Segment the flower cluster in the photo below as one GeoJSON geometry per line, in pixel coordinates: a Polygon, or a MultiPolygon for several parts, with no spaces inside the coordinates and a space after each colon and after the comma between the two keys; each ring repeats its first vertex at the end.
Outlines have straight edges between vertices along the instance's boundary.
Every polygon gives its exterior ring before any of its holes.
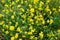
{"type": "Polygon", "coordinates": [[[60,0],[0,0],[0,29],[1,33],[0,34],[1,34],[3,38],[0,39],[7,40],[60,40],[60,18],[59,20],[60,16],[60,0]]]}

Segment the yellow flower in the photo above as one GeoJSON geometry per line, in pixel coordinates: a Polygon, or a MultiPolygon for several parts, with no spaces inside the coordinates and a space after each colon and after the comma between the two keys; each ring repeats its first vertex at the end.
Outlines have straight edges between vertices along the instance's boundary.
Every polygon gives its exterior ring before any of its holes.
{"type": "Polygon", "coordinates": [[[47,7],[45,9],[46,12],[50,11],[48,4],[47,7]]]}
{"type": "Polygon", "coordinates": [[[34,0],[34,4],[35,4],[40,0],[34,0]]]}
{"type": "Polygon", "coordinates": [[[3,25],[4,23],[4,21],[2,21],[1,20],[0,25],[3,25]]]}
{"type": "Polygon", "coordinates": [[[30,36],[30,39],[33,39],[34,37],[35,36],[30,36]]]}
{"type": "Polygon", "coordinates": [[[14,5],[14,1],[13,0],[11,5],[14,5]]]}
{"type": "Polygon", "coordinates": [[[33,32],[28,32],[29,35],[33,34],[31,33],[33,32]]]}
{"type": "Polygon", "coordinates": [[[40,1],[40,6],[41,8],[44,4],[44,2],[40,1]]]}
{"type": "Polygon", "coordinates": [[[14,19],[14,15],[13,16],[12,14],[11,19],[14,19]]]}
{"type": "Polygon", "coordinates": [[[30,12],[34,12],[34,8],[32,8],[31,7],[30,12]]]}
{"type": "Polygon", "coordinates": [[[47,20],[47,23],[49,23],[49,20],[47,20]]]}
{"type": "Polygon", "coordinates": [[[6,5],[5,3],[5,7],[8,7],[7,3],[6,5]]]}
{"type": "Polygon", "coordinates": [[[32,6],[33,5],[29,4],[29,7],[32,8],[32,6]]]}
{"type": "Polygon", "coordinates": [[[3,14],[0,14],[0,18],[4,16],[3,14]]]}
{"type": "Polygon", "coordinates": [[[54,23],[53,22],[52,18],[51,20],[50,18],[50,24],[54,23]]]}
{"type": "Polygon", "coordinates": [[[57,31],[60,35],[60,29],[59,29],[57,31]]]}
{"type": "Polygon", "coordinates": [[[18,22],[16,22],[15,26],[19,25],[18,24],[18,22]]]}
{"type": "Polygon", "coordinates": [[[16,31],[21,33],[22,32],[19,26],[17,29],[18,30],[16,31]]]}
{"type": "Polygon", "coordinates": [[[31,32],[35,32],[35,29],[31,29],[31,32]]]}
{"type": "Polygon", "coordinates": [[[18,38],[18,35],[20,34],[16,33],[15,36],[15,38],[18,38]]]}
{"type": "Polygon", "coordinates": [[[8,29],[8,25],[6,25],[6,29],[8,29]]]}
{"type": "Polygon", "coordinates": [[[20,5],[17,6],[18,8],[22,6],[20,5]]]}
{"type": "Polygon", "coordinates": [[[20,0],[16,0],[16,3],[20,2],[18,1],[20,0]]]}
{"type": "Polygon", "coordinates": [[[5,1],[6,0],[2,0],[0,1],[4,3],[5,1]]]}
{"type": "Polygon", "coordinates": [[[53,36],[54,36],[54,35],[52,31],[48,34],[46,35],[50,37],[53,36]]]}
{"type": "Polygon", "coordinates": [[[56,8],[51,9],[54,11],[56,11],[56,8]]]}
{"type": "Polygon", "coordinates": [[[44,35],[42,31],[39,33],[40,38],[43,38],[44,35]]]}
{"type": "Polygon", "coordinates": [[[23,40],[21,38],[18,40],[23,40]]]}
{"type": "Polygon", "coordinates": [[[52,0],[46,0],[47,4],[48,3],[52,0]]]}
{"type": "Polygon", "coordinates": [[[4,33],[9,34],[9,32],[7,31],[4,33]]]}
{"type": "Polygon", "coordinates": [[[4,29],[2,29],[2,32],[4,32],[4,29]]]}
{"type": "Polygon", "coordinates": [[[14,26],[10,26],[10,30],[14,30],[14,26]]]}
{"type": "Polygon", "coordinates": [[[12,37],[11,36],[11,40],[14,40],[16,38],[12,37]]]}
{"type": "Polygon", "coordinates": [[[46,21],[42,20],[42,24],[45,24],[45,22],[46,21]]]}
{"type": "Polygon", "coordinates": [[[9,12],[8,8],[7,10],[6,8],[6,14],[10,13],[9,12]]]}

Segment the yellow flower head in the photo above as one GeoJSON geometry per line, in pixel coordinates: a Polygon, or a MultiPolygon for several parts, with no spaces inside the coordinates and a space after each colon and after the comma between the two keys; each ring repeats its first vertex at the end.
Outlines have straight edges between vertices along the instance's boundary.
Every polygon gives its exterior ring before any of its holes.
{"type": "Polygon", "coordinates": [[[3,14],[0,14],[0,18],[4,16],[3,14]]]}
{"type": "Polygon", "coordinates": [[[13,16],[12,14],[11,19],[14,19],[14,15],[13,16]]]}
{"type": "Polygon", "coordinates": [[[7,31],[4,33],[9,34],[9,32],[7,31]]]}
{"type": "Polygon", "coordinates": [[[39,33],[40,38],[43,38],[44,35],[42,31],[39,33]]]}
{"type": "Polygon", "coordinates": [[[50,18],[50,24],[54,23],[53,22],[52,18],[51,20],[50,18]]]}
{"type": "Polygon", "coordinates": [[[34,12],[34,8],[32,8],[31,7],[30,12],[34,12]]]}
{"type": "Polygon", "coordinates": [[[18,38],[18,35],[20,34],[16,33],[15,36],[15,38],[18,38]]]}
{"type": "Polygon", "coordinates": [[[14,26],[10,26],[10,29],[11,31],[14,30],[14,26]]]}
{"type": "Polygon", "coordinates": [[[60,35],[60,29],[59,29],[57,31],[60,35]]]}
{"type": "Polygon", "coordinates": [[[19,26],[17,29],[18,30],[16,31],[21,33],[22,32],[19,26]]]}
{"type": "Polygon", "coordinates": [[[34,4],[35,4],[40,0],[34,0],[34,4]]]}
{"type": "Polygon", "coordinates": [[[16,38],[12,37],[11,36],[11,40],[14,40],[16,38]]]}

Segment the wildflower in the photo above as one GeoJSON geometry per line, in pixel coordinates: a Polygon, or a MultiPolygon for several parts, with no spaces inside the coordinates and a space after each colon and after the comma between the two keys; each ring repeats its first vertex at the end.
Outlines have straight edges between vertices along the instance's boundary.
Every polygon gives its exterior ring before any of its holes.
{"type": "Polygon", "coordinates": [[[20,2],[18,1],[20,0],[16,0],[16,3],[20,2]]]}
{"type": "Polygon", "coordinates": [[[49,23],[49,20],[47,20],[47,23],[49,23]]]}
{"type": "Polygon", "coordinates": [[[0,18],[3,17],[5,16],[2,14],[0,14],[0,18]]]}
{"type": "Polygon", "coordinates": [[[46,0],[47,4],[48,3],[52,0],[46,0]]]}
{"type": "Polygon", "coordinates": [[[11,4],[12,5],[14,5],[15,4],[13,0],[11,4]]]}
{"type": "Polygon", "coordinates": [[[33,5],[29,4],[29,7],[32,8],[32,6],[33,5]]]}
{"type": "Polygon", "coordinates": [[[18,30],[16,31],[21,33],[22,32],[19,26],[17,29],[18,30]]]}
{"type": "Polygon", "coordinates": [[[3,25],[4,23],[4,21],[2,21],[1,20],[0,25],[3,25]]]}
{"type": "Polygon", "coordinates": [[[48,4],[47,7],[45,9],[46,12],[50,11],[48,4]]]}
{"type": "Polygon", "coordinates": [[[9,12],[8,8],[7,10],[6,8],[6,14],[10,13],[9,12]]]}
{"type": "Polygon", "coordinates": [[[33,34],[31,33],[33,32],[28,32],[29,35],[33,34]]]}
{"type": "Polygon", "coordinates": [[[44,4],[44,2],[40,1],[40,6],[41,8],[44,4]]]}
{"type": "Polygon", "coordinates": [[[35,36],[30,36],[30,39],[33,39],[34,37],[35,36]]]}
{"type": "Polygon", "coordinates": [[[17,6],[18,8],[22,6],[20,5],[17,6]]]}
{"type": "Polygon", "coordinates": [[[9,34],[9,32],[7,31],[4,33],[9,34]]]}
{"type": "Polygon", "coordinates": [[[44,35],[42,31],[39,33],[40,38],[42,39],[44,35]]]}
{"type": "Polygon", "coordinates": [[[35,4],[40,0],[34,0],[34,4],[35,4]]]}
{"type": "Polygon", "coordinates": [[[50,24],[54,23],[53,22],[52,18],[51,20],[50,18],[50,24]]]}
{"type": "Polygon", "coordinates": [[[14,26],[10,26],[10,29],[11,31],[14,30],[14,26]]]}
{"type": "Polygon", "coordinates": [[[7,3],[6,5],[5,3],[5,7],[8,7],[7,3]]]}
{"type": "Polygon", "coordinates": [[[59,29],[57,31],[60,35],[60,29],[59,29]]]}
{"type": "Polygon", "coordinates": [[[13,16],[12,14],[11,19],[14,19],[14,15],[13,16]]]}
{"type": "Polygon", "coordinates": [[[32,8],[31,7],[30,12],[34,12],[34,8],[32,8]]]}
{"type": "Polygon", "coordinates": [[[20,34],[16,33],[15,36],[15,38],[18,38],[18,35],[20,34]]]}
{"type": "Polygon", "coordinates": [[[21,38],[18,40],[23,40],[21,38]]]}
{"type": "Polygon", "coordinates": [[[12,37],[11,36],[11,40],[14,40],[16,38],[12,37]]]}

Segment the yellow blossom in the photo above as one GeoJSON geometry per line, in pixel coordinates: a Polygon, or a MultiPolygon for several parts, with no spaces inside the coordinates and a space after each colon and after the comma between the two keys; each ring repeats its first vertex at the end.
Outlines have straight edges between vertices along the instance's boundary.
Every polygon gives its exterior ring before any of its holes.
{"type": "Polygon", "coordinates": [[[1,20],[0,25],[3,25],[4,23],[4,21],[2,21],[1,20]]]}
{"type": "Polygon", "coordinates": [[[16,0],[16,3],[20,2],[18,1],[20,0],[16,0]]]}
{"type": "Polygon", "coordinates": [[[18,40],[23,40],[21,38],[18,40]]]}
{"type": "Polygon", "coordinates": [[[11,40],[15,40],[15,38],[13,37],[11,37],[11,40]]]}
{"type": "Polygon", "coordinates": [[[59,29],[57,31],[60,35],[60,29],[59,29]]]}
{"type": "Polygon", "coordinates": [[[10,30],[14,30],[14,26],[10,26],[10,30]]]}
{"type": "Polygon", "coordinates": [[[4,16],[3,14],[0,14],[0,18],[4,16]]]}
{"type": "Polygon", "coordinates": [[[49,23],[49,20],[47,20],[47,23],[49,23]]]}
{"type": "Polygon", "coordinates": [[[44,35],[42,31],[39,33],[40,38],[43,38],[44,35]]]}
{"type": "Polygon", "coordinates": [[[14,15],[13,16],[12,14],[11,19],[14,19],[14,15]]]}
{"type": "Polygon", "coordinates": [[[34,8],[32,8],[31,7],[30,12],[34,12],[34,8]]]}
{"type": "Polygon", "coordinates": [[[20,5],[17,6],[18,8],[22,6],[20,5]]]}
{"type": "Polygon", "coordinates": [[[51,20],[50,18],[50,24],[54,23],[53,22],[52,18],[51,20]]]}
{"type": "Polygon", "coordinates": [[[33,39],[34,37],[35,36],[30,36],[30,39],[33,39]]]}
{"type": "Polygon", "coordinates": [[[33,32],[28,32],[29,35],[33,34],[31,33],[33,32]]]}
{"type": "Polygon", "coordinates": [[[4,33],[9,34],[9,32],[7,31],[4,33]]]}
{"type": "Polygon", "coordinates": [[[5,3],[5,7],[8,7],[7,3],[6,5],[5,3]]]}
{"type": "Polygon", "coordinates": [[[44,4],[44,2],[40,1],[40,6],[41,8],[44,4]]]}
{"type": "Polygon", "coordinates": [[[48,4],[45,9],[46,12],[50,11],[48,4]]]}
{"type": "Polygon", "coordinates": [[[12,5],[14,5],[15,4],[13,0],[11,4],[12,5]]]}
{"type": "Polygon", "coordinates": [[[29,7],[32,8],[32,6],[33,5],[29,4],[29,7]]]}
{"type": "Polygon", "coordinates": [[[17,29],[17,31],[21,33],[22,32],[19,26],[17,29]]]}
{"type": "Polygon", "coordinates": [[[15,36],[15,38],[18,38],[18,35],[20,34],[16,33],[15,36]]]}
{"type": "Polygon", "coordinates": [[[52,0],[46,0],[47,4],[48,3],[52,0]]]}
{"type": "Polygon", "coordinates": [[[40,0],[34,0],[34,4],[35,4],[40,0]]]}

